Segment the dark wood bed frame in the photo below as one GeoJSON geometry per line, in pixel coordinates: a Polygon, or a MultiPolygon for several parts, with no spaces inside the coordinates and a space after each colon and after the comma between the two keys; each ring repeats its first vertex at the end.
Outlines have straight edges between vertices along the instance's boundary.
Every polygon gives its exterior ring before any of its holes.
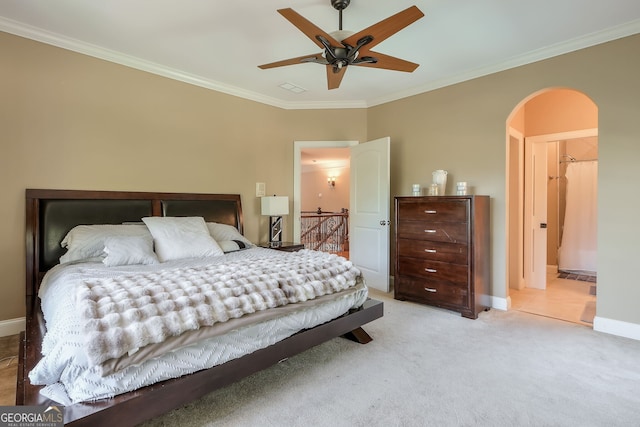
{"type": "MultiPolygon", "coordinates": [[[[131,221],[138,222],[143,216],[203,216],[206,220],[230,224],[244,231],[240,195],[139,192],[26,189],[26,329],[21,335],[16,397],[16,405],[60,405],[43,397],[39,392],[41,387],[30,384],[28,374],[41,358],[41,344],[45,326],[37,295],[38,287],[46,271],[54,265],[63,252],[59,242],[73,226],[81,224],[118,224],[131,221]]],[[[77,426],[135,425],[180,407],[209,393],[333,338],[343,336],[365,344],[372,340],[360,326],[383,316],[383,303],[369,298],[363,306],[331,321],[301,332],[266,348],[217,366],[175,379],[168,380],[97,402],[75,404],[64,408],[65,424],[77,426]]]]}

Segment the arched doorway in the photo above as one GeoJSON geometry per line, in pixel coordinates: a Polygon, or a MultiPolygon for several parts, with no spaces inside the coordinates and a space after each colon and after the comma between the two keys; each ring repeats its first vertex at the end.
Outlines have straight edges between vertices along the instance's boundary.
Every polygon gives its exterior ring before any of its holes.
{"type": "MultiPolygon", "coordinates": [[[[579,91],[563,88],[552,88],[537,92],[524,99],[514,108],[507,121],[507,259],[508,299],[510,308],[592,326],[595,309],[595,276],[558,276],[558,255],[560,247],[564,249],[563,256],[567,258],[568,236],[564,232],[567,201],[576,199],[571,192],[576,185],[575,179],[567,192],[567,169],[571,169],[579,163],[597,164],[597,107],[589,97],[579,91]]],[[[579,252],[587,252],[586,243],[582,242],[579,252]]],[[[591,212],[595,218],[596,210],[594,205],[591,212]]],[[[595,236],[595,226],[590,231],[595,236]]],[[[575,223],[567,217],[571,226],[575,223]]]]}

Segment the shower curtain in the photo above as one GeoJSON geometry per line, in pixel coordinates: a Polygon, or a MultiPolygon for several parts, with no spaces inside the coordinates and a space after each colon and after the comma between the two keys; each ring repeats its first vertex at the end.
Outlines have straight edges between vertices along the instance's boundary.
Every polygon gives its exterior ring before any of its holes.
{"type": "Polygon", "coordinates": [[[589,272],[594,274],[597,270],[596,266],[597,244],[597,161],[586,161],[584,162],[573,162],[568,164],[565,176],[567,180],[566,193],[566,206],[563,233],[559,254],[559,270],[589,272]]]}

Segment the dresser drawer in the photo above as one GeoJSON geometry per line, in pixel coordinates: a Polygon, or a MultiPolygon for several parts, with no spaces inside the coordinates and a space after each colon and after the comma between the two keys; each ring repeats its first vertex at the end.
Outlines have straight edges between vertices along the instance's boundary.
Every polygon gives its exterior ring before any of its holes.
{"type": "Polygon", "coordinates": [[[451,264],[443,262],[427,260],[418,258],[404,257],[398,261],[398,274],[403,275],[424,278],[458,284],[467,286],[468,282],[468,267],[464,265],[451,264]]]}
{"type": "Polygon", "coordinates": [[[435,241],[465,244],[468,242],[468,223],[462,223],[430,222],[404,221],[397,224],[397,236],[400,238],[435,241]]]}
{"type": "Polygon", "coordinates": [[[441,201],[419,201],[411,203],[402,203],[399,208],[398,219],[400,222],[409,220],[410,221],[447,222],[467,222],[469,213],[469,200],[459,200],[455,201],[449,200],[443,200],[441,201]]]}
{"type": "Polygon", "coordinates": [[[467,286],[456,285],[435,281],[403,276],[399,278],[399,287],[395,293],[396,297],[405,298],[423,303],[446,307],[465,308],[469,306],[470,297],[467,286]]]}
{"type": "Polygon", "coordinates": [[[401,238],[397,240],[397,256],[404,257],[409,257],[426,259],[462,265],[467,265],[468,261],[468,246],[464,244],[448,243],[433,241],[405,239],[401,238]]]}

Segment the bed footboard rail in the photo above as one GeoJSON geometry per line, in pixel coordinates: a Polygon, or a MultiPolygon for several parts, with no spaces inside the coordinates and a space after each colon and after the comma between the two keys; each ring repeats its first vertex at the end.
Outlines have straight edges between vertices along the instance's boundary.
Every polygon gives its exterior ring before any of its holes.
{"type": "MultiPolygon", "coordinates": [[[[310,329],[304,330],[284,340],[263,349],[215,367],[178,378],[165,381],[109,399],[91,403],[74,404],[65,408],[65,425],[76,426],[126,426],[138,424],[185,405],[211,392],[233,383],[254,373],[276,364],[281,361],[334,338],[344,336],[370,322],[383,316],[383,302],[369,298],[359,310],[353,311],[335,319],[310,329]]],[[[24,352],[27,347],[22,343],[19,365],[17,405],[58,405],[38,394],[39,387],[29,384],[27,367],[34,365],[34,351],[24,352]]],[[[27,340],[31,331],[26,330],[27,340]]],[[[38,326],[32,323],[26,328],[38,326]]]]}

